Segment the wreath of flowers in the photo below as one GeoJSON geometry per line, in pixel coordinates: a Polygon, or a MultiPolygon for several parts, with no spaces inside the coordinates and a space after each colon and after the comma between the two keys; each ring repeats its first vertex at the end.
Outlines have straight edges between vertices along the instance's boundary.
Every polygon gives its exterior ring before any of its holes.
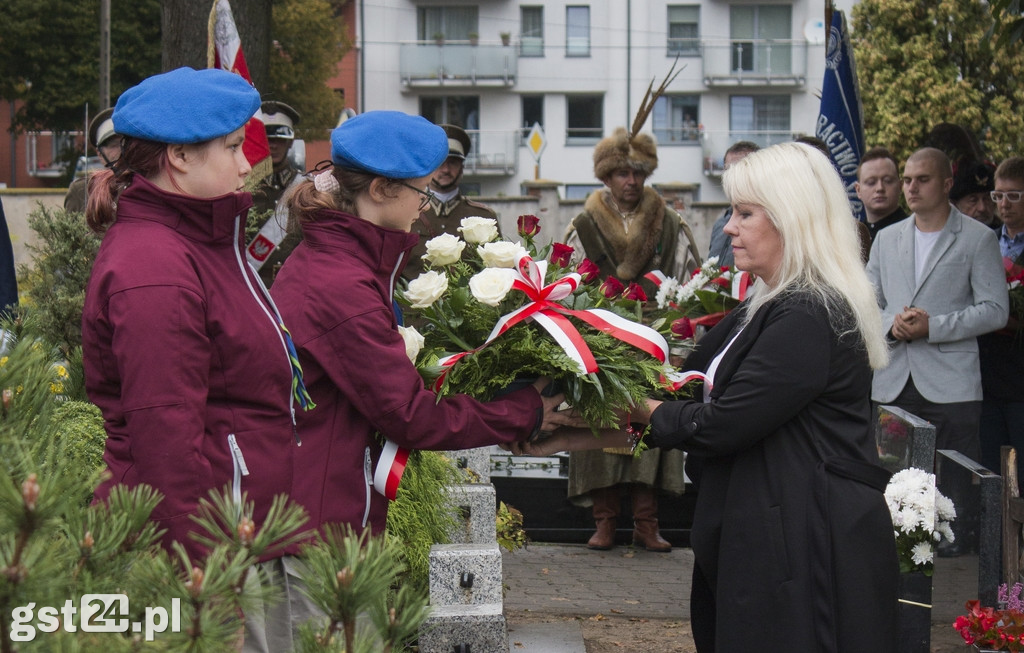
{"type": "Polygon", "coordinates": [[[425,271],[397,294],[406,321],[414,326],[404,329],[409,350],[424,378],[439,395],[462,393],[487,401],[520,382],[545,377],[552,379],[568,401],[594,429],[616,425],[621,415],[648,396],[666,391],[671,385],[667,342],[658,332],[641,324],[644,293],[637,284],[626,285],[611,277],[598,284],[598,267],[586,258],[573,265],[573,248],[555,242],[538,249],[534,238],[541,232],[538,218],[526,214],[517,220],[518,241],[499,240],[496,221],[478,217],[463,218],[459,230],[463,238],[445,233],[426,242],[425,271]]]}

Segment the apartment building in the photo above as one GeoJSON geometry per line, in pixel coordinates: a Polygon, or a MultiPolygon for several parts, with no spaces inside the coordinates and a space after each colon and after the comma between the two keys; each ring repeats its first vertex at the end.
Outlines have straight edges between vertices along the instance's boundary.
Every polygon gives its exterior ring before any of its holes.
{"type": "Polygon", "coordinates": [[[721,201],[721,161],[727,146],[741,139],[766,145],[813,133],[824,69],[825,35],[821,3],[808,0],[785,2],[709,0],[687,3],[658,0],[611,0],[538,2],[482,1],[357,0],[358,65],[360,110],[389,109],[421,114],[434,122],[453,122],[471,131],[475,148],[466,165],[466,185],[486,196],[519,194],[521,181],[538,177],[561,182],[563,198],[582,197],[599,183],[592,177],[592,145],[619,126],[630,126],[649,83],[659,84],[674,64],[683,70],[656,104],[644,128],[658,139],[660,163],[651,183],[697,183],[697,200],[721,201]],[[538,163],[525,139],[534,123],[542,127],[546,144],[538,163]]]}

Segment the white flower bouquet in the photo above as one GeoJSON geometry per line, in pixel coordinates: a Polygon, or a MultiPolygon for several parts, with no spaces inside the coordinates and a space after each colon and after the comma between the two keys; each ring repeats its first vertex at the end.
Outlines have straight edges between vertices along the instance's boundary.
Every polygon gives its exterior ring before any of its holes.
{"type": "Polygon", "coordinates": [[[916,468],[908,468],[893,475],[885,491],[885,496],[893,521],[901,572],[922,571],[929,576],[932,572],[935,546],[944,539],[951,544],[955,538],[950,524],[957,517],[953,502],[936,490],[935,475],[916,468]]]}

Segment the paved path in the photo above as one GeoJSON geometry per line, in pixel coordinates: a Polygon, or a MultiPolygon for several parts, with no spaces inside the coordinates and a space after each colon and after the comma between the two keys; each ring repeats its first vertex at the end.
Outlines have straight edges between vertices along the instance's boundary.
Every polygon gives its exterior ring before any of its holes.
{"type": "MultiPolygon", "coordinates": [[[[506,613],[520,611],[549,615],[572,616],[588,619],[598,615],[689,621],[689,593],[693,554],[689,548],[676,547],[669,553],[653,553],[620,545],[609,551],[590,551],[584,545],[534,543],[514,553],[503,552],[504,582],[508,586],[504,601],[506,613]]],[[[960,653],[968,650],[951,626],[956,615],[961,613],[963,599],[938,597],[962,597],[977,591],[977,560],[969,557],[936,560],[941,569],[935,580],[935,604],[932,616],[932,653],[960,653]]],[[[578,648],[555,644],[549,636],[549,644],[517,649],[526,653],[576,652],[578,648]]]]}
{"type": "Polygon", "coordinates": [[[689,591],[693,557],[690,548],[674,548],[670,553],[653,553],[620,545],[609,551],[591,551],[583,545],[534,543],[521,550],[503,555],[504,577],[508,590],[505,597],[505,609],[540,611],[555,614],[588,616],[600,613],[628,616],[674,619],[689,619],[689,591]]]}

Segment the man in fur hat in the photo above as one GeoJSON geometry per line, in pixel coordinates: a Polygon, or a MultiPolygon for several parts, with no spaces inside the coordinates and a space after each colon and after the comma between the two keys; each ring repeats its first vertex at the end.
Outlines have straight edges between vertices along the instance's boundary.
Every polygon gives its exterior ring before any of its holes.
{"type": "MultiPolygon", "coordinates": [[[[602,279],[612,275],[625,284],[636,282],[642,285],[652,302],[657,289],[643,275],[655,269],[680,279],[688,279],[702,261],[689,226],[654,190],[645,186],[646,181],[658,164],[655,140],[648,134],[630,134],[625,128],[619,128],[597,144],[593,155],[595,175],[606,187],[595,191],[586,200],[583,211],[573,220],[565,239],[580,258],[584,256],[598,265],[602,279]]],[[[679,494],[683,491],[683,451],[651,449],[635,459],[629,450],[603,450],[573,452],[570,456],[569,497],[580,504],[592,503],[597,530],[587,543],[590,549],[607,550],[614,545],[617,520],[621,505],[620,489],[626,485],[631,496],[634,525],[633,541],[651,551],[668,552],[672,546],[659,533],[657,517],[657,490],[679,494]]]]}

